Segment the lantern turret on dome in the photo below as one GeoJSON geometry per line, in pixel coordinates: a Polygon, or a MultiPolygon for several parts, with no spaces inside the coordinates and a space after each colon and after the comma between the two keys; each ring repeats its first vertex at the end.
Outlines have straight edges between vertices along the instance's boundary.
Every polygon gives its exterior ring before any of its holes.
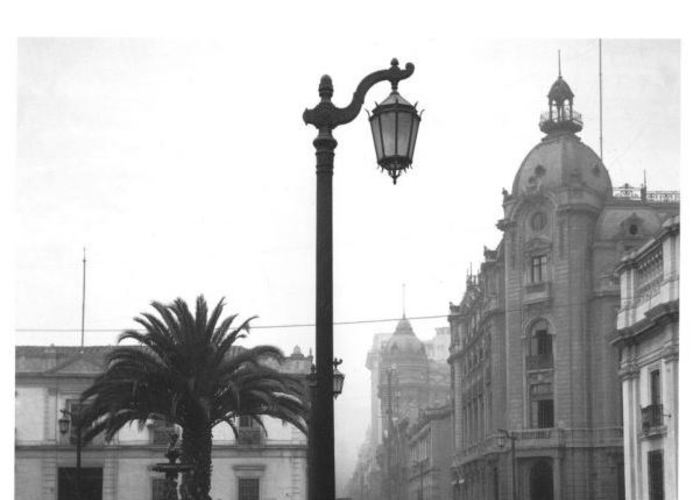
{"type": "Polygon", "coordinates": [[[583,126],[581,114],[573,110],[573,102],[574,94],[570,87],[561,75],[561,68],[559,68],[559,74],[557,79],[552,85],[547,95],[548,99],[548,110],[541,114],[539,126],[541,131],[547,134],[555,132],[570,132],[575,133],[581,131],[583,126]]]}

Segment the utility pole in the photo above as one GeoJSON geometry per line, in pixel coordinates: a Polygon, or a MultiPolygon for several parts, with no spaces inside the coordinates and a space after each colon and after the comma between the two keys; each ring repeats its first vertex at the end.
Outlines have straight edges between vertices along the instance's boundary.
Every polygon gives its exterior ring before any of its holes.
{"type": "Polygon", "coordinates": [[[82,297],[81,320],[81,333],[80,352],[82,353],[84,350],[85,319],[85,306],[86,284],[86,250],[84,246],[83,251],[83,261],[82,292],[82,297]]]}

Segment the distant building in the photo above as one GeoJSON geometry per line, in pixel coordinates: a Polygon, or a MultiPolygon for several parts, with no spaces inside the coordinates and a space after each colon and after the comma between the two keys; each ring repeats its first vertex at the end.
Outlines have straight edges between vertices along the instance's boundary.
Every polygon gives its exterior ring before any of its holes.
{"type": "Polygon", "coordinates": [[[610,335],[615,331],[621,291],[614,272],[623,254],[641,246],[661,228],[664,221],[679,213],[678,192],[652,192],[627,185],[615,189],[600,157],[577,136],[584,123],[573,107],[573,91],[560,75],[549,90],[547,108],[540,118],[540,130],[546,135],[524,158],[513,181],[512,192],[503,191],[504,218],[496,225],[504,233],[496,249],[484,249],[484,261],[477,274],[468,276],[465,293],[459,304],[450,304],[452,401],[454,413],[453,499],[499,499],[540,500],[619,500],[625,497],[623,456],[622,403],[617,351],[610,343],[610,335]],[[514,439],[515,453],[501,429],[514,439]]]}
{"type": "Polygon", "coordinates": [[[408,432],[409,459],[408,488],[409,495],[405,498],[423,500],[445,500],[452,497],[450,478],[450,469],[452,458],[453,445],[452,441],[452,412],[451,405],[447,404],[443,406],[422,410],[416,423],[412,425],[408,432]]]}
{"type": "MultiPolygon", "coordinates": [[[[16,352],[15,433],[15,499],[20,500],[69,500],[69,483],[75,476],[76,448],[72,428],[63,436],[59,430],[60,410],[75,408],[81,394],[103,370],[105,355],[114,347],[108,346],[73,347],[59,346],[17,346],[16,352]]],[[[241,416],[238,440],[225,424],[214,429],[212,486],[211,495],[213,500],[233,499],[238,500],[307,499],[306,438],[300,431],[275,419],[264,418],[267,435],[250,419],[241,416]]],[[[167,461],[164,456],[168,443],[168,428],[157,422],[152,422],[141,431],[134,425],[122,429],[111,443],[100,441],[89,444],[82,451],[81,475],[83,487],[89,491],[88,496],[80,500],[162,500],[163,475],[150,470],[154,464],[167,461]]],[[[296,349],[279,368],[288,373],[309,374],[312,360],[296,349]]]]}
{"type": "Polygon", "coordinates": [[[656,236],[638,249],[625,255],[617,269],[620,276],[620,310],[617,316],[617,334],[612,343],[620,349],[620,376],[622,380],[623,399],[626,499],[675,500],[678,496],[678,381],[679,339],[678,334],[680,262],[680,222],[678,216],[666,221],[656,236]]]}
{"type": "Polygon", "coordinates": [[[356,468],[348,486],[352,498],[363,500],[385,500],[390,482],[389,469],[393,470],[403,478],[402,491],[406,491],[409,471],[408,452],[408,427],[417,421],[421,411],[434,406],[444,405],[449,399],[449,368],[446,361],[449,351],[449,329],[438,328],[433,338],[423,342],[417,338],[409,321],[403,317],[393,333],[380,333],[375,335],[372,347],[368,353],[366,367],[371,371],[371,417],[367,440],[361,448],[356,468]]]}
{"type": "Polygon", "coordinates": [[[409,461],[409,428],[417,422],[422,411],[432,407],[446,404],[449,400],[449,368],[446,363],[429,359],[424,345],[416,336],[409,321],[404,317],[398,323],[395,331],[383,346],[379,356],[379,395],[383,419],[383,431],[382,442],[377,451],[378,463],[381,479],[381,486],[384,498],[397,499],[408,498],[408,481],[411,465],[409,461]]]}

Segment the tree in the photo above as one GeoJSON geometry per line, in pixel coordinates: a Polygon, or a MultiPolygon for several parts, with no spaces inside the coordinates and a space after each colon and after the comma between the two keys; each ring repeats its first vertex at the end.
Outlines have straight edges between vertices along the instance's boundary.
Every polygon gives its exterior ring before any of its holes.
{"type": "Polygon", "coordinates": [[[269,360],[281,362],[283,353],[275,346],[263,345],[248,349],[233,345],[237,340],[246,336],[252,317],[233,328],[237,315],[229,316],[219,322],[224,306],[222,298],[209,315],[206,300],[199,296],[194,316],[185,301],[179,298],[167,306],[156,301],[151,304],[158,314],[143,313],[134,319],[145,331],[127,330],[119,336],[119,343],[135,340],[138,345],[120,345],[108,354],[106,371],[81,395],[86,406],[80,417],[87,441],[102,432],[108,441],[125,425],[136,421],[142,428],[150,418],[178,425],[182,428],[182,461],[194,466],[189,482],[190,494],[197,500],[210,500],[211,472],[212,427],[226,422],[237,436],[236,417],[243,415],[250,416],[264,428],[260,416],[268,415],[289,423],[306,433],[308,410],[306,390],[302,380],[297,376],[282,373],[270,366],[269,360]]]}

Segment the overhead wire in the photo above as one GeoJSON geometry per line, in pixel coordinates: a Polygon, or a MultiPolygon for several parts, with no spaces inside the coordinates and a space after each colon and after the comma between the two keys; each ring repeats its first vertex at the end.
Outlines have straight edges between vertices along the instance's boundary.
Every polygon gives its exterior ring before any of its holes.
{"type": "MultiPolygon", "coordinates": [[[[333,323],[334,326],[342,326],[364,324],[371,324],[393,322],[397,322],[403,319],[402,317],[387,317],[381,318],[338,321],[333,323]]],[[[277,329],[300,328],[308,328],[315,327],[315,323],[280,323],[282,324],[258,325],[250,325],[250,330],[277,329]]],[[[76,333],[81,330],[78,328],[15,328],[15,332],[20,333],[76,333]]],[[[456,318],[469,316],[469,313],[460,313],[446,314],[442,314],[411,316],[404,317],[407,321],[416,320],[441,319],[456,318]]],[[[92,333],[118,333],[128,330],[144,331],[137,328],[97,328],[87,329],[84,331],[92,333]]],[[[558,304],[550,307],[549,310],[554,310],[583,305],[590,301],[581,301],[558,304]]],[[[529,309],[528,307],[517,307],[499,311],[504,314],[509,313],[521,313],[529,309]]],[[[627,299],[628,303],[634,299],[627,299]]],[[[620,305],[624,302],[620,300],[620,305]]]]}

